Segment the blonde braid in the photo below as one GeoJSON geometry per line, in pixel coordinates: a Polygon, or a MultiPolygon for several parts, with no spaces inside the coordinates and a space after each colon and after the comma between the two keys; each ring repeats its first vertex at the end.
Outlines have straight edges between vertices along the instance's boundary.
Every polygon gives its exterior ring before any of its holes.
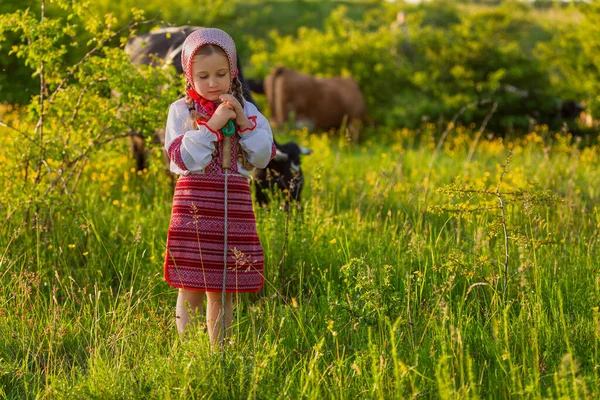
{"type": "Polygon", "coordinates": [[[231,88],[232,93],[241,105],[243,109],[244,107],[244,101],[242,85],[238,77],[237,76],[233,79],[232,83],[231,88]]]}
{"type": "MultiPolygon", "coordinates": [[[[233,79],[231,87],[231,91],[233,95],[238,101],[244,109],[244,101],[242,85],[240,81],[237,76],[233,79]]],[[[247,153],[243,150],[241,146],[239,146],[238,156],[237,159],[242,165],[246,170],[251,171],[255,166],[251,165],[247,159],[247,153]]]]}
{"type": "Polygon", "coordinates": [[[197,111],[195,106],[194,101],[190,96],[187,91],[187,90],[192,88],[191,87],[188,83],[186,86],[185,97],[185,102],[187,106],[190,113],[190,117],[189,126],[190,124],[192,129],[197,130],[198,128],[197,122],[196,122],[198,118],[203,117],[202,114],[197,111]]]}
{"type": "MultiPolygon", "coordinates": [[[[195,104],[193,99],[189,95],[187,90],[192,88],[189,84],[186,84],[185,98],[185,102],[190,112],[190,120],[187,125],[191,127],[190,130],[197,130],[198,126],[197,122],[198,118],[203,118],[208,120],[209,118],[208,116],[196,110],[195,104]]],[[[218,156],[218,146],[217,149],[213,152],[213,156],[218,156]]]]}

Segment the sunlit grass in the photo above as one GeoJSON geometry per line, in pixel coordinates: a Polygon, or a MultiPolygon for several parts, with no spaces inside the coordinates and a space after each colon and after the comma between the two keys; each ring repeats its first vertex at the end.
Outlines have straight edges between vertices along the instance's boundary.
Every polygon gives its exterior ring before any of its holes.
{"type": "MultiPolygon", "coordinates": [[[[403,129],[379,131],[355,147],[336,137],[296,130],[290,136],[314,152],[302,160],[306,179],[302,213],[284,214],[276,202],[269,209],[256,209],[259,235],[266,253],[266,284],[260,293],[236,297],[232,341],[223,364],[219,354],[211,354],[202,322],[182,341],[177,337],[174,314],[176,292],[161,277],[171,200],[171,183],[156,151],[147,171],[135,172],[124,143],[119,152],[97,153],[88,163],[71,207],[57,206],[52,219],[25,219],[24,209],[11,212],[9,197],[18,195],[18,178],[5,185],[2,212],[0,309],[0,393],[7,398],[345,398],[406,398],[412,396],[451,398],[560,397],[598,398],[598,360],[600,295],[598,233],[600,227],[598,145],[580,146],[573,137],[549,132],[542,126],[520,139],[481,140],[471,161],[466,163],[475,128],[455,128],[436,155],[436,127],[431,124],[418,133],[403,129]],[[561,198],[552,204],[525,204],[507,199],[510,277],[507,298],[503,300],[501,288],[505,246],[498,229],[498,210],[457,213],[433,212],[432,206],[496,205],[496,199],[483,196],[458,197],[437,190],[448,185],[496,190],[510,149],[513,153],[499,187],[505,191],[528,190],[534,195],[547,190],[561,198]]],[[[18,170],[15,135],[0,128],[0,171],[18,170]]]]}

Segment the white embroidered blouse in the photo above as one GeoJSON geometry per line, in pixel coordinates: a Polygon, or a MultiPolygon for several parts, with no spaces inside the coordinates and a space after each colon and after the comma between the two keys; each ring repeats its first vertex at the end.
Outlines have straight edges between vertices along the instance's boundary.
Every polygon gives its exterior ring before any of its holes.
{"type": "MultiPolygon", "coordinates": [[[[166,126],[164,146],[170,158],[170,169],[174,174],[185,175],[192,173],[203,173],[206,166],[211,162],[213,153],[216,148],[217,136],[204,124],[198,125],[198,129],[193,129],[187,104],[183,98],[172,103],[169,110],[166,126]]],[[[244,100],[244,113],[254,125],[250,128],[239,133],[239,143],[246,152],[248,162],[258,168],[265,168],[272,157],[273,149],[273,135],[268,121],[251,102],[244,100]]],[[[241,163],[237,162],[238,173],[250,178],[250,172],[244,169],[241,163]]]]}

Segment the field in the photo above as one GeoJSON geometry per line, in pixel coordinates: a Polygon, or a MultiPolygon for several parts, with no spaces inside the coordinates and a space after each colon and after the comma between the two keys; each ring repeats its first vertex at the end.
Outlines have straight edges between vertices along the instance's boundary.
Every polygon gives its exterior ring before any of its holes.
{"type": "Polygon", "coordinates": [[[266,285],[260,293],[235,298],[233,335],[223,364],[220,353],[211,353],[202,323],[181,341],[174,325],[175,292],[161,277],[171,198],[170,182],[156,153],[148,171],[136,174],[125,142],[111,153],[100,153],[86,166],[71,212],[27,223],[19,209],[1,227],[2,270],[0,336],[0,388],[3,398],[484,398],[529,397],[596,398],[600,393],[598,367],[600,281],[598,277],[599,182],[598,145],[583,147],[569,135],[549,133],[542,125],[523,139],[481,139],[469,158],[476,128],[451,128],[443,143],[435,126],[426,124],[420,132],[404,130],[378,132],[388,139],[352,146],[335,136],[293,130],[292,137],[315,152],[302,161],[307,180],[302,213],[283,213],[276,204],[256,211],[260,238],[266,252],[266,285]]]}
{"type": "Polygon", "coordinates": [[[540,2],[455,2],[440,0],[415,4],[374,0],[320,2],[300,0],[288,1],[184,0],[158,14],[164,2],[149,0],[140,11],[136,0],[93,2],[24,0],[0,5],[0,352],[0,399],[280,399],[531,398],[600,399],[600,145],[598,141],[600,106],[599,1],[557,5],[540,2]],[[122,48],[129,34],[149,31],[158,25],[210,24],[231,30],[248,77],[263,78],[274,66],[284,65],[318,76],[352,76],[363,90],[369,112],[362,141],[353,145],[337,132],[311,132],[288,127],[274,131],[279,143],[292,140],[314,151],[301,160],[306,182],[301,209],[283,210],[281,198],[275,197],[268,208],[255,207],[259,237],[265,251],[265,285],[258,293],[235,296],[232,334],[224,354],[211,350],[203,316],[181,339],[175,324],[176,291],[162,277],[173,190],[171,176],[165,171],[160,145],[153,144],[148,168],[136,172],[127,137],[134,131],[148,138],[165,123],[167,106],[183,92],[183,81],[173,68],[134,67],[122,48]],[[562,106],[571,104],[576,111],[567,117],[562,106]]]}

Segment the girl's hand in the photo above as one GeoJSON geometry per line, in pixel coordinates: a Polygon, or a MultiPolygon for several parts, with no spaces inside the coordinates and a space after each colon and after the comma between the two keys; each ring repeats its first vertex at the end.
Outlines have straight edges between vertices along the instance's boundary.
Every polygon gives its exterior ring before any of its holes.
{"type": "Polygon", "coordinates": [[[237,99],[233,95],[229,94],[224,94],[219,97],[223,103],[221,104],[226,104],[230,106],[235,110],[236,116],[235,120],[236,124],[240,129],[244,129],[252,127],[252,123],[248,119],[245,114],[241,105],[237,99]]]}
{"type": "Polygon", "coordinates": [[[230,120],[236,120],[236,113],[233,106],[228,103],[223,102],[218,106],[213,115],[206,124],[214,131],[220,130],[230,120]]]}

